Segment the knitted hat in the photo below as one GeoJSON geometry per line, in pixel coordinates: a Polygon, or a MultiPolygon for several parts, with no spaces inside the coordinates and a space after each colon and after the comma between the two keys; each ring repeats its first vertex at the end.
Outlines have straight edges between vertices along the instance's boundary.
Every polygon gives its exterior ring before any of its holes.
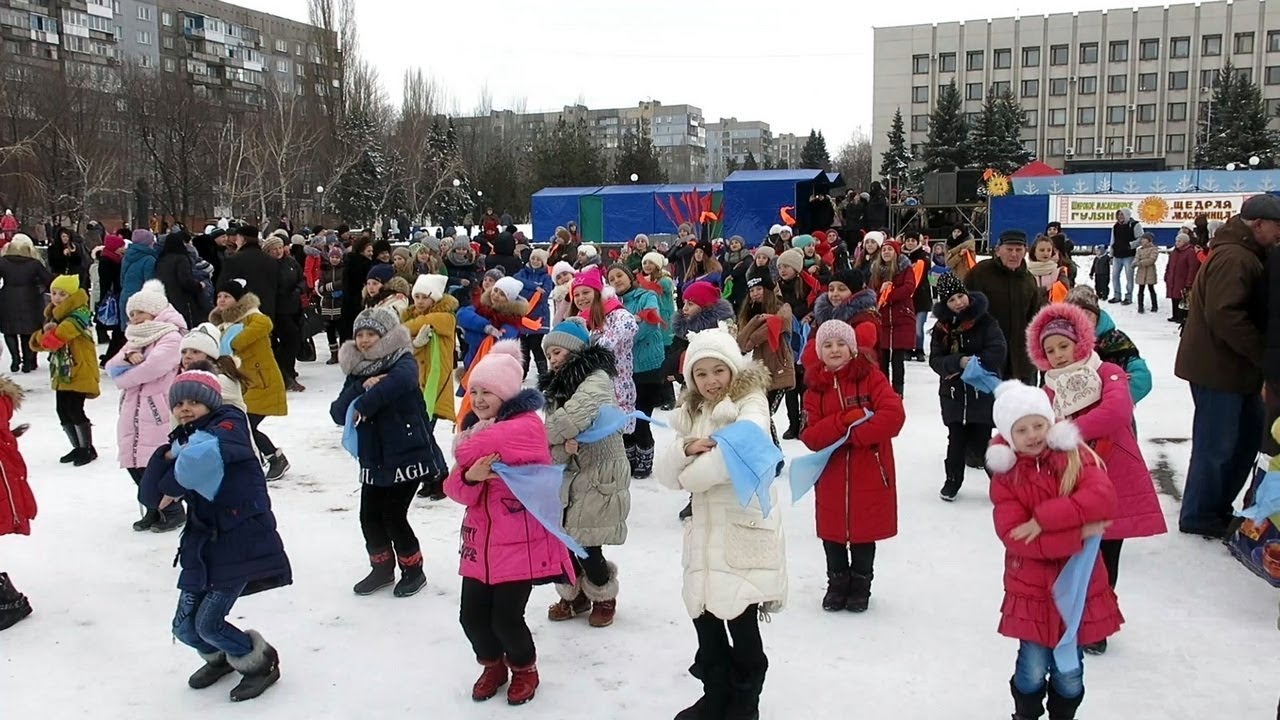
{"type": "Polygon", "coordinates": [[[648,252],[642,256],[642,270],[644,264],[653,264],[660,272],[667,267],[668,263],[667,259],[659,253],[655,252],[648,252]]]}
{"type": "Polygon", "coordinates": [[[215,374],[201,370],[188,370],[178,375],[171,385],[169,392],[169,404],[172,409],[184,401],[193,401],[203,405],[211,410],[215,410],[223,404],[222,391],[222,385],[215,374]]]}
{"type": "Polygon", "coordinates": [[[284,242],[277,234],[273,234],[262,241],[260,244],[264,252],[268,252],[275,249],[284,247],[284,242]]]}
{"type": "Polygon", "coordinates": [[[414,256],[408,247],[396,247],[392,252],[392,258],[400,257],[411,262],[414,256]]]}
{"type": "Polygon", "coordinates": [[[558,261],[552,269],[551,274],[553,278],[557,277],[563,273],[575,274],[576,272],[572,265],[565,261],[558,261]]]}
{"type": "Polygon", "coordinates": [[[783,226],[779,224],[773,224],[768,233],[771,236],[775,236],[780,235],[783,229],[783,226]]]}
{"type": "Polygon", "coordinates": [[[887,246],[892,247],[897,255],[901,255],[903,250],[902,242],[896,239],[891,238],[884,241],[881,245],[882,248],[887,246]]]}
{"type": "Polygon", "coordinates": [[[146,229],[135,229],[131,235],[131,243],[138,244],[147,247],[152,247],[155,243],[155,235],[150,231],[146,229]]]}
{"type": "Polygon", "coordinates": [[[504,402],[515,396],[521,390],[524,373],[519,342],[514,340],[504,340],[495,343],[487,354],[472,367],[469,380],[469,388],[479,388],[495,395],[504,402]]]}
{"type": "Polygon", "coordinates": [[[795,248],[791,248],[780,254],[777,261],[779,267],[789,267],[798,273],[803,271],[804,267],[804,259],[802,251],[795,248]]]}
{"type": "Polygon", "coordinates": [[[226,293],[238,301],[248,292],[247,287],[247,283],[244,279],[238,278],[232,278],[222,282],[217,289],[218,294],[226,293]]]}
{"type": "Polygon", "coordinates": [[[543,348],[560,347],[574,353],[582,351],[590,342],[590,334],[583,319],[576,317],[570,317],[555,325],[542,341],[543,348]]]}
{"type": "Polygon", "coordinates": [[[791,236],[795,234],[793,230],[790,226],[783,225],[779,232],[780,235],[784,235],[791,236]]]}
{"type": "Polygon", "coordinates": [[[866,279],[864,274],[856,268],[851,268],[847,270],[840,270],[833,274],[830,282],[839,282],[845,285],[850,291],[855,293],[860,291],[866,287],[866,279]]]}
{"type": "Polygon", "coordinates": [[[769,273],[762,276],[755,276],[748,279],[747,284],[747,289],[749,290],[755,287],[762,287],[767,291],[776,289],[776,284],[769,273]]]}
{"type": "Polygon", "coordinates": [[[445,292],[448,280],[447,276],[434,274],[419,275],[414,284],[410,295],[415,296],[423,295],[438,299],[442,298],[445,292]]]}
{"type": "Polygon", "coordinates": [[[643,240],[646,245],[649,243],[649,239],[647,235],[643,233],[638,233],[629,244],[633,247],[642,240],[643,240]]]}
{"type": "Polygon", "coordinates": [[[353,323],[353,334],[363,330],[371,331],[383,338],[399,325],[399,318],[389,311],[383,308],[366,308],[358,314],[353,323]]]}
{"type": "Polygon", "coordinates": [[[772,246],[762,245],[755,249],[753,254],[758,257],[763,256],[771,260],[778,256],[775,249],[772,246]]]}
{"type": "Polygon", "coordinates": [[[853,350],[855,355],[857,351],[857,342],[853,327],[845,321],[837,319],[831,319],[822,323],[817,330],[815,342],[815,347],[820,350],[826,340],[837,339],[842,341],[853,350]]]}
{"type": "Polygon", "coordinates": [[[711,358],[721,361],[728,366],[734,378],[745,366],[747,361],[741,353],[735,337],[725,328],[718,327],[703,331],[690,333],[687,337],[689,343],[685,352],[682,373],[689,385],[693,384],[693,368],[698,361],[711,358]]]}
{"type": "Polygon", "coordinates": [[[390,254],[392,251],[391,243],[387,240],[380,240],[373,242],[373,254],[375,258],[384,252],[390,254]]]}
{"type": "Polygon", "coordinates": [[[958,294],[968,294],[968,291],[961,280],[951,272],[947,272],[938,279],[936,286],[937,297],[945,303],[952,297],[958,294]]]}
{"type": "Polygon", "coordinates": [[[885,241],[885,234],[877,230],[866,232],[863,238],[864,243],[868,238],[875,242],[877,246],[882,245],[885,241]]]}
{"type": "Polygon", "coordinates": [[[584,244],[579,247],[578,253],[588,258],[593,258],[598,256],[598,250],[592,245],[588,244],[584,244]]]}
{"type": "Polygon", "coordinates": [[[433,236],[427,235],[422,238],[420,242],[423,247],[434,254],[438,254],[440,250],[441,241],[433,236]]]}
{"type": "Polygon", "coordinates": [[[792,242],[792,247],[795,249],[801,250],[816,243],[816,239],[812,236],[807,234],[795,237],[792,242]]]}
{"type": "Polygon", "coordinates": [[[819,244],[827,243],[828,238],[827,233],[821,230],[815,230],[812,234],[813,239],[819,244]]]}
{"type": "Polygon", "coordinates": [[[704,281],[697,281],[686,287],[683,293],[683,299],[701,308],[707,308],[715,305],[720,298],[721,294],[714,284],[704,281]]]}
{"type": "Polygon", "coordinates": [[[502,292],[505,297],[508,301],[513,301],[520,298],[520,294],[524,288],[523,283],[513,277],[502,277],[495,282],[494,288],[502,292]]]}
{"type": "Polygon", "coordinates": [[[366,276],[366,280],[376,280],[385,285],[394,275],[394,269],[390,264],[380,263],[372,266],[366,276]]]}
{"type": "Polygon", "coordinates": [[[50,283],[50,289],[57,289],[70,295],[80,290],[80,279],[79,275],[59,275],[50,283]]]}
{"type": "Polygon", "coordinates": [[[1073,343],[1078,342],[1078,335],[1075,328],[1070,321],[1062,318],[1056,318],[1044,323],[1040,330],[1040,335],[1039,340],[1042,345],[1046,338],[1054,336],[1061,336],[1071,340],[1073,343]]]}
{"type": "Polygon", "coordinates": [[[306,238],[299,234],[295,234],[290,237],[290,245],[306,245],[306,238]]]}
{"type": "Polygon", "coordinates": [[[220,347],[221,333],[217,326],[206,322],[199,325],[184,336],[180,344],[180,350],[191,349],[201,352],[211,359],[216,359],[221,356],[220,347]]]}
{"type": "Polygon", "coordinates": [[[530,255],[530,261],[537,259],[541,261],[542,265],[546,265],[549,258],[549,254],[546,250],[539,248],[531,250],[530,255]]]}
{"type": "Polygon", "coordinates": [[[162,282],[156,279],[152,279],[145,282],[141,290],[132,295],[127,303],[126,310],[127,315],[131,316],[136,312],[143,312],[155,317],[165,310],[169,305],[164,286],[162,282]]]}
{"type": "Polygon", "coordinates": [[[1090,312],[1096,317],[1101,318],[1101,310],[1099,300],[1095,290],[1091,287],[1087,285],[1078,285],[1069,290],[1065,301],[1090,312]]]}
{"type": "Polygon", "coordinates": [[[577,274],[574,278],[571,285],[571,292],[575,292],[579,287],[588,287],[602,294],[604,285],[603,277],[597,266],[577,274]]]}
{"type": "Polygon", "coordinates": [[[1043,339],[1053,335],[1059,335],[1071,339],[1075,345],[1073,359],[1073,363],[1087,359],[1094,351],[1096,342],[1095,333],[1095,323],[1081,308],[1071,303],[1054,303],[1041,308],[1026,329],[1027,352],[1033,363],[1043,372],[1052,368],[1043,346],[1043,339]]]}
{"type": "Polygon", "coordinates": [[[501,267],[495,267],[486,271],[482,276],[482,280],[491,280],[495,282],[505,276],[505,270],[501,267]]]}
{"type": "MultiPolygon", "coordinates": [[[[1047,395],[1043,390],[1029,386],[1015,380],[1002,382],[995,390],[995,399],[992,414],[998,437],[1012,444],[1012,428],[1022,418],[1031,416],[1044,418],[1051,426],[1046,439],[1049,448],[1062,451],[1077,448],[1081,441],[1081,436],[1074,423],[1067,421],[1056,422],[1055,414],[1047,395]]],[[[992,442],[986,453],[986,467],[993,472],[1000,473],[1011,471],[1016,462],[1016,454],[1008,444],[992,442]]]]}

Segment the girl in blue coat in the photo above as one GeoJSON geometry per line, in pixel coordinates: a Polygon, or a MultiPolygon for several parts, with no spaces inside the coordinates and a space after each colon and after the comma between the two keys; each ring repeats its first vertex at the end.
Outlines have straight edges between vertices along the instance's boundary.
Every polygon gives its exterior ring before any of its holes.
{"type": "MultiPolygon", "coordinates": [[[[650,417],[663,400],[663,367],[666,352],[661,331],[666,324],[662,319],[656,294],[638,285],[634,273],[624,264],[618,263],[609,268],[607,280],[628,312],[635,316],[638,329],[633,342],[633,375],[636,388],[636,409],[650,417]]],[[[655,444],[649,421],[636,419],[634,431],[624,435],[624,442],[633,477],[640,479],[648,478],[652,472],[655,444]]]]}
{"type": "Polygon", "coordinates": [[[536,325],[540,323],[540,328],[520,327],[520,339],[523,363],[526,377],[532,356],[540,377],[547,374],[547,362],[542,346],[542,340],[551,327],[550,296],[554,287],[554,283],[546,263],[549,254],[543,249],[535,249],[531,251],[527,265],[516,273],[514,277],[524,285],[520,296],[530,302],[529,319],[536,325]]]}
{"type": "Polygon", "coordinates": [[[402,574],[393,591],[396,598],[416,595],[426,583],[419,542],[406,516],[420,481],[429,479],[433,463],[425,402],[418,384],[418,369],[408,332],[391,311],[372,307],[361,312],[353,323],[354,338],[339,349],[339,364],[347,378],[338,398],[331,404],[331,419],[356,438],[356,447],[347,449],[357,455],[360,467],[361,491],[360,523],[372,567],[371,573],[352,588],[357,595],[369,595],[394,583],[397,560],[402,574]]]}
{"type": "Polygon", "coordinates": [[[238,598],[291,584],[291,568],[276,527],[263,471],[252,443],[247,415],[235,407],[223,404],[221,385],[211,365],[203,362],[180,374],[169,389],[169,404],[179,425],[170,435],[172,442],[154,452],[140,485],[139,499],[145,507],[157,510],[178,502],[186,502],[188,518],[180,543],[178,556],[182,569],[177,585],[181,592],[173,624],[173,636],[198,652],[206,664],[189,678],[192,689],[206,689],[231,672],[241,672],[243,680],[229,693],[232,702],[256,698],[280,678],[278,652],[255,630],[242,631],[225,620],[238,598]]]}

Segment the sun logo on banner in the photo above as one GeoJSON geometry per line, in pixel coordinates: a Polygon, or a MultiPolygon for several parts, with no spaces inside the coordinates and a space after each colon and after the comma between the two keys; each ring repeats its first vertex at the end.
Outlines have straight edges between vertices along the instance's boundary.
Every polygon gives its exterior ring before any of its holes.
{"type": "Polygon", "coordinates": [[[983,173],[983,178],[986,183],[987,194],[992,197],[998,197],[1008,195],[1011,189],[1011,183],[1008,177],[993,169],[989,168],[983,173]]]}
{"type": "Polygon", "coordinates": [[[1169,210],[1169,205],[1161,196],[1148,196],[1139,203],[1137,209],[1137,215],[1143,224],[1155,224],[1161,222],[1167,217],[1169,210]]]}

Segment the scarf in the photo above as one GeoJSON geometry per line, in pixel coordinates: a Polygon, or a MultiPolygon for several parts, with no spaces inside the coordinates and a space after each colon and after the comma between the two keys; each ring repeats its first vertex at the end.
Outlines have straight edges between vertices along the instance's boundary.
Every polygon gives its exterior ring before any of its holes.
{"type": "MultiPolygon", "coordinates": [[[[66,384],[71,383],[75,364],[71,350],[71,342],[69,341],[59,348],[51,352],[49,358],[51,376],[60,384],[66,384]]],[[[87,338],[94,338],[89,330],[92,320],[92,314],[85,304],[72,311],[62,320],[72,322],[78,333],[87,338]]]]}
{"type": "Polygon", "coordinates": [[[1028,259],[1026,262],[1028,270],[1036,279],[1039,286],[1049,288],[1057,281],[1059,273],[1059,265],[1055,260],[1039,261],[1028,259]]]}
{"type": "Polygon", "coordinates": [[[356,347],[354,340],[346,342],[339,350],[339,366],[346,375],[366,378],[383,374],[402,357],[411,352],[411,343],[407,331],[402,324],[394,328],[386,335],[379,339],[369,351],[363,352],[356,347]]]}
{"type": "Polygon", "coordinates": [[[125,327],[125,336],[129,343],[136,348],[140,349],[150,346],[169,333],[178,331],[177,326],[171,323],[156,320],[152,320],[139,324],[130,324],[125,327]]]}
{"type": "Polygon", "coordinates": [[[1054,391],[1055,395],[1053,402],[1055,413],[1059,419],[1071,418],[1101,400],[1102,388],[1102,380],[1098,371],[1102,362],[1097,353],[1091,353],[1089,357],[1058,369],[1050,369],[1045,372],[1046,381],[1054,391]]]}
{"type": "Polygon", "coordinates": [[[1124,333],[1115,328],[1113,328],[1097,338],[1095,352],[1104,361],[1113,363],[1127,369],[1129,363],[1134,359],[1140,357],[1139,351],[1129,337],[1124,333]]]}

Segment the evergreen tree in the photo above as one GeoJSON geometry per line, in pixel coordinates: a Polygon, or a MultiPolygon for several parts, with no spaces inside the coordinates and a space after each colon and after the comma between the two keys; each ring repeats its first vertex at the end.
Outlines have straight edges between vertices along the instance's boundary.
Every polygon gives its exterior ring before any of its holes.
{"type": "Polygon", "coordinates": [[[831,161],[824,138],[821,132],[812,130],[801,152],[801,165],[807,169],[811,168],[826,171],[830,169],[831,161]]]}
{"type": "Polygon", "coordinates": [[[761,169],[753,153],[749,150],[742,164],[742,170],[756,170],[761,169]]]}
{"type": "Polygon", "coordinates": [[[790,169],[788,161],[780,158],[774,164],[773,169],[777,169],[782,170],[790,169]]]}
{"type": "Polygon", "coordinates": [[[1025,121],[1025,113],[1011,93],[1007,91],[998,97],[993,90],[986,95],[979,119],[970,130],[968,147],[972,165],[981,168],[991,168],[1008,175],[1034,158],[1023,146],[1020,139],[1021,128],[1025,121]]]}
{"type": "Polygon", "coordinates": [[[926,172],[948,172],[970,166],[970,157],[967,145],[968,137],[967,123],[962,112],[962,101],[953,79],[948,85],[941,87],[936,105],[930,115],[930,125],[926,142],[923,151],[923,159],[926,172]]]}
{"type": "Polygon", "coordinates": [[[726,177],[731,174],[742,168],[740,163],[733,157],[731,156],[725,159],[725,165],[726,177]]]}
{"type": "Polygon", "coordinates": [[[386,193],[389,174],[389,162],[384,152],[377,124],[370,113],[356,106],[348,111],[343,121],[341,136],[356,158],[339,177],[328,200],[337,214],[353,226],[371,227],[378,215],[386,193]]]}
{"type": "Polygon", "coordinates": [[[1025,148],[1020,137],[1027,120],[1026,112],[1010,90],[1006,90],[1000,99],[1002,126],[1002,136],[1005,144],[1002,153],[1005,159],[1003,167],[1006,175],[1015,171],[1035,159],[1035,154],[1025,148]]]}
{"type": "Polygon", "coordinates": [[[572,124],[561,118],[553,130],[538,138],[533,147],[533,177],[538,188],[557,187],[591,186],[604,184],[606,177],[605,162],[592,140],[584,119],[572,124]]]}
{"type": "Polygon", "coordinates": [[[1278,139],[1277,133],[1269,128],[1264,101],[1258,87],[1249,79],[1239,77],[1229,61],[1220,71],[1211,103],[1205,107],[1197,133],[1195,161],[1198,168],[1224,168],[1228,163],[1246,164],[1251,157],[1257,156],[1260,161],[1258,169],[1276,168],[1278,139]]]}
{"type": "Polygon", "coordinates": [[[651,138],[642,130],[636,132],[629,128],[625,133],[620,144],[619,152],[614,161],[612,180],[614,184],[630,184],[632,173],[638,176],[637,184],[662,184],[668,181],[667,175],[661,166],[651,138]]]}
{"type": "MultiPolygon", "coordinates": [[[[434,220],[441,223],[458,223],[472,210],[474,193],[469,179],[463,173],[459,173],[461,182],[457,187],[453,186],[450,178],[446,178],[429,203],[429,213],[434,220]]],[[[450,119],[444,126],[438,120],[432,124],[428,142],[428,149],[433,160],[441,168],[458,168],[462,165],[458,160],[460,151],[458,145],[455,129],[450,119]]]]}
{"type": "Polygon", "coordinates": [[[879,175],[884,178],[900,178],[906,175],[913,159],[907,145],[903,118],[900,108],[896,111],[888,134],[889,148],[882,155],[882,160],[879,175]]]}

